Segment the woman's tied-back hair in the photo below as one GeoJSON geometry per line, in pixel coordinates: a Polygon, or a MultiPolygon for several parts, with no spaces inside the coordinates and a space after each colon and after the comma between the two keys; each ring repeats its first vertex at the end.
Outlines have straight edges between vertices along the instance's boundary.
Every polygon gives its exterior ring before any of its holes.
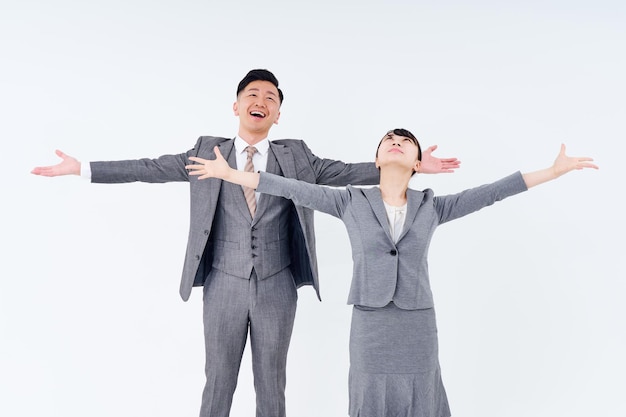
{"type": "Polygon", "coordinates": [[[401,137],[405,137],[409,139],[417,146],[418,150],[418,161],[421,161],[422,155],[421,147],[416,137],[409,131],[405,129],[401,128],[398,128],[388,131],[379,143],[377,149],[376,154],[376,158],[378,155],[378,151],[384,139],[392,135],[400,136],[401,137]]]}

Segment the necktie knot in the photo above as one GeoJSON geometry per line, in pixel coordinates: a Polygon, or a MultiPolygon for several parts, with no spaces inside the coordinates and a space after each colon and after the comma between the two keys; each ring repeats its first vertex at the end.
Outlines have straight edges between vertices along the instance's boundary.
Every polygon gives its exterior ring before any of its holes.
{"type": "Polygon", "coordinates": [[[247,152],[247,156],[250,160],[253,156],[257,151],[257,149],[253,146],[247,146],[245,149],[245,151],[247,152]]]}

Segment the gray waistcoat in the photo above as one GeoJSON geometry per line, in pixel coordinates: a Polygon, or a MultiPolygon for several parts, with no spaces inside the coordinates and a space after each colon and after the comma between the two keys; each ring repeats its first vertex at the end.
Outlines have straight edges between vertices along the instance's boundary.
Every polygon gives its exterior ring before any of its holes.
{"type": "MultiPolygon", "coordinates": [[[[291,202],[283,198],[267,195],[261,195],[258,201],[255,219],[251,219],[241,186],[224,181],[222,184],[209,243],[213,249],[212,267],[232,275],[248,279],[253,267],[259,279],[264,279],[282,270],[290,264],[289,235],[288,221],[290,213],[291,202]]],[[[273,152],[269,149],[266,171],[282,175],[273,152]]],[[[228,158],[231,166],[236,166],[234,148],[228,158]]]]}

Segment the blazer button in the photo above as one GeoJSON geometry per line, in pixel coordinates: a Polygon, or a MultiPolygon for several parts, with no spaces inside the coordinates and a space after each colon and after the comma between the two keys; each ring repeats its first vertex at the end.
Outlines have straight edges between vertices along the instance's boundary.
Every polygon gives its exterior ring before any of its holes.
{"type": "Polygon", "coordinates": [[[200,260],[200,256],[199,255],[195,255],[195,259],[198,260],[200,260]]]}
{"type": "Polygon", "coordinates": [[[204,234],[207,235],[209,235],[209,230],[204,230],[204,234]]]}
{"type": "Polygon", "coordinates": [[[256,245],[252,245],[251,248],[251,249],[255,249],[258,247],[256,245]]]}
{"type": "Polygon", "coordinates": [[[394,249],[392,249],[389,253],[390,255],[395,256],[397,255],[397,251],[394,249]]]}

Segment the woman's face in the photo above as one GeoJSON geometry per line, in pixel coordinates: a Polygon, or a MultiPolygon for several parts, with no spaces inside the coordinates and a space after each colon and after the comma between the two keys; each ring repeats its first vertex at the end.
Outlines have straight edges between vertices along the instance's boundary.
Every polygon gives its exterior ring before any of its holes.
{"type": "Polygon", "coordinates": [[[376,166],[380,168],[390,164],[406,166],[409,169],[416,171],[419,165],[418,154],[418,147],[415,141],[408,137],[396,135],[395,133],[389,132],[384,136],[379,145],[376,158],[376,166]]]}

